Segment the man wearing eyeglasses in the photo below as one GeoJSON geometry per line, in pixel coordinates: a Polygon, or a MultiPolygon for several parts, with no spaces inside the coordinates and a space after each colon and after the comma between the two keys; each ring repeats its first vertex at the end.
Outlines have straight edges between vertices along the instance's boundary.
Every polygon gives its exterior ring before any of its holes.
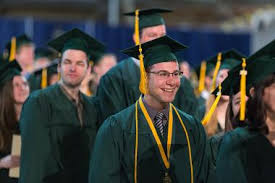
{"type": "MultiPolygon", "coordinates": [[[[140,68],[144,68],[144,72],[141,72],[142,78],[141,77],[140,89],[143,94],[134,104],[105,120],[100,129],[97,135],[89,172],[89,183],[110,183],[131,182],[135,183],[140,182],[144,183],[159,182],[169,183],[174,182],[180,183],[207,182],[208,176],[208,165],[206,139],[206,135],[202,125],[189,115],[176,108],[172,103],[180,86],[180,79],[183,73],[179,71],[179,65],[176,57],[174,53],[178,51],[183,50],[185,46],[167,36],[164,36],[141,45],[142,51],[144,55],[144,66],[142,60],[140,68]]],[[[139,58],[139,45],[122,51],[133,58],[139,58]]]]}

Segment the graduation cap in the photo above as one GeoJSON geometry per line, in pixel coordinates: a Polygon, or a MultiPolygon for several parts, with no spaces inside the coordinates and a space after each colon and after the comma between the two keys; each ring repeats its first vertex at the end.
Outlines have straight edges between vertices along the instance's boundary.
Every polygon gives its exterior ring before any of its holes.
{"type": "Polygon", "coordinates": [[[39,47],[41,48],[36,48],[35,51],[35,60],[39,59],[40,58],[49,58],[47,59],[51,60],[57,57],[57,53],[53,50],[49,48],[45,47],[39,47]]]}
{"type": "Polygon", "coordinates": [[[0,64],[0,86],[2,86],[6,81],[11,80],[14,76],[19,75],[21,74],[21,70],[22,70],[20,66],[16,60],[15,60],[11,62],[5,61],[1,61],[0,64]]]}
{"type": "Polygon", "coordinates": [[[76,28],[73,29],[65,33],[53,40],[48,43],[49,46],[53,48],[59,52],[63,54],[66,50],[71,49],[80,50],[84,52],[88,55],[89,58],[93,56],[94,52],[98,50],[104,50],[105,48],[105,46],[94,38],[87,34],[76,28]]]}
{"type": "Polygon", "coordinates": [[[101,59],[105,53],[105,50],[95,50],[90,58],[89,64],[92,66],[93,66],[97,64],[98,64],[98,63],[101,59]]]}
{"type": "Polygon", "coordinates": [[[147,87],[146,74],[145,69],[155,64],[163,62],[176,61],[177,61],[177,56],[176,58],[175,52],[177,52],[185,49],[187,47],[186,46],[169,37],[170,36],[164,36],[159,38],[158,38],[148,42],[123,50],[122,51],[123,53],[128,55],[128,56],[140,59],[140,73],[141,71],[140,89],[141,93],[146,94],[147,92],[147,87]],[[144,56],[144,61],[143,59],[144,56]]]}
{"type": "MultiPolygon", "coordinates": [[[[139,28],[140,30],[144,28],[149,27],[160,25],[164,25],[165,23],[164,19],[162,18],[161,14],[165,13],[169,13],[173,11],[166,9],[162,9],[156,8],[154,9],[139,10],[138,16],[139,18],[139,28]]],[[[128,13],[124,13],[125,16],[136,16],[136,12],[130,12],[128,13]]]]}
{"type": "MultiPolygon", "coordinates": [[[[144,56],[144,67],[146,68],[157,63],[164,62],[173,61],[171,60],[177,61],[177,56],[176,58],[175,52],[181,51],[188,47],[186,47],[186,46],[169,37],[170,36],[163,36],[157,39],[141,44],[142,51],[144,56]]],[[[137,59],[139,59],[139,54],[140,54],[139,50],[139,46],[135,46],[121,51],[124,52],[122,53],[129,55],[127,56],[133,57],[137,59]]]]}
{"type": "Polygon", "coordinates": [[[228,69],[230,70],[242,62],[242,58],[246,58],[245,56],[234,49],[231,49],[226,51],[218,53],[216,56],[214,56],[207,60],[207,62],[211,63],[216,66],[215,67],[215,68],[213,76],[212,86],[212,90],[214,90],[216,87],[216,78],[219,70],[222,69],[228,69]]]}

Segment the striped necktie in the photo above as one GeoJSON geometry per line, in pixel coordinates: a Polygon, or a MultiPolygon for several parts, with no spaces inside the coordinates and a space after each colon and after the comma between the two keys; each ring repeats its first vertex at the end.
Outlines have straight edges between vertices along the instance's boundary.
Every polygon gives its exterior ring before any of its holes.
{"type": "Polygon", "coordinates": [[[164,128],[163,123],[164,113],[160,112],[157,112],[156,117],[155,115],[154,121],[156,128],[158,128],[162,136],[163,136],[163,126],[164,128]]]}

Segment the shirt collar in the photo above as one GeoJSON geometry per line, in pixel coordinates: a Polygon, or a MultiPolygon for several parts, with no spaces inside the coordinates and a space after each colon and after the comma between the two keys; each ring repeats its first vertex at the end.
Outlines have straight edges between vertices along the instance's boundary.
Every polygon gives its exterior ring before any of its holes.
{"type": "Polygon", "coordinates": [[[154,109],[148,105],[144,99],[144,98],[143,96],[142,100],[145,106],[145,108],[146,108],[151,119],[154,120],[155,117],[158,112],[160,112],[164,113],[165,116],[168,121],[169,113],[169,105],[167,105],[167,107],[159,111],[154,109]]]}

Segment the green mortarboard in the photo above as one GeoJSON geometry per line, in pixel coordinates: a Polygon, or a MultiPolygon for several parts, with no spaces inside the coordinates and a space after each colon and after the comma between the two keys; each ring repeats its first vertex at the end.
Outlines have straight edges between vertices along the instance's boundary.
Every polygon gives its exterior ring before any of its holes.
{"type": "Polygon", "coordinates": [[[36,48],[35,51],[35,60],[39,59],[40,58],[45,58],[45,57],[49,59],[50,60],[51,60],[57,57],[57,53],[53,50],[49,48],[45,47],[40,47],[42,48],[36,48]]]}
{"type": "MultiPolygon", "coordinates": [[[[150,66],[160,62],[177,61],[177,59],[174,53],[182,50],[186,48],[186,46],[176,41],[168,36],[165,36],[158,38],[148,42],[141,44],[142,52],[144,56],[144,67],[147,68],[150,66]]],[[[128,55],[129,56],[139,59],[139,46],[135,46],[121,51],[123,52],[123,53],[128,55]]]]}
{"type": "Polygon", "coordinates": [[[99,62],[97,61],[100,61],[102,57],[105,53],[105,51],[101,50],[95,50],[97,51],[93,51],[93,53],[91,57],[90,56],[90,61],[94,62],[93,63],[93,65],[95,65],[99,62]]]}
{"type": "MultiPolygon", "coordinates": [[[[140,10],[139,13],[139,28],[140,30],[144,28],[149,27],[160,25],[164,25],[165,23],[164,19],[162,18],[160,14],[163,13],[169,13],[173,11],[166,9],[147,9],[145,10],[140,10]]],[[[124,15],[129,16],[135,16],[135,12],[132,12],[128,13],[124,13],[124,15]]]]}
{"type": "Polygon", "coordinates": [[[1,61],[0,64],[0,86],[4,84],[6,81],[11,80],[14,76],[19,75],[20,75],[21,71],[21,67],[20,66],[16,60],[11,61],[13,62],[5,61],[1,61]]]}
{"type": "Polygon", "coordinates": [[[88,56],[88,57],[93,56],[93,52],[97,50],[104,50],[105,48],[105,46],[94,38],[87,34],[76,28],[65,33],[53,40],[48,43],[49,46],[62,53],[63,54],[65,50],[71,49],[80,50],[85,52],[88,56]]]}
{"type": "MultiPolygon", "coordinates": [[[[256,58],[253,62],[247,62],[246,71],[247,71],[246,80],[246,94],[250,89],[251,87],[262,80],[267,76],[273,73],[275,73],[275,58],[267,57],[258,57],[260,58],[256,58]]],[[[240,63],[239,65],[235,67],[233,71],[229,73],[228,77],[223,81],[221,85],[222,87],[222,94],[225,95],[233,95],[237,94],[240,90],[240,71],[242,70],[242,66],[240,63]]],[[[217,94],[218,90],[218,88],[216,88],[213,93],[213,94],[217,94]]]]}
{"type": "MultiPolygon", "coordinates": [[[[221,65],[219,70],[223,69],[227,69],[231,70],[232,68],[236,66],[242,62],[242,58],[246,58],[245,56],[234,49],[232,49],[222,52],[221,59],[221,65]]],[[[216,55],[207,60],[207,62],[214,65],[215,67],[217,60],[217,56],[219,55],[216,55]]]]}

